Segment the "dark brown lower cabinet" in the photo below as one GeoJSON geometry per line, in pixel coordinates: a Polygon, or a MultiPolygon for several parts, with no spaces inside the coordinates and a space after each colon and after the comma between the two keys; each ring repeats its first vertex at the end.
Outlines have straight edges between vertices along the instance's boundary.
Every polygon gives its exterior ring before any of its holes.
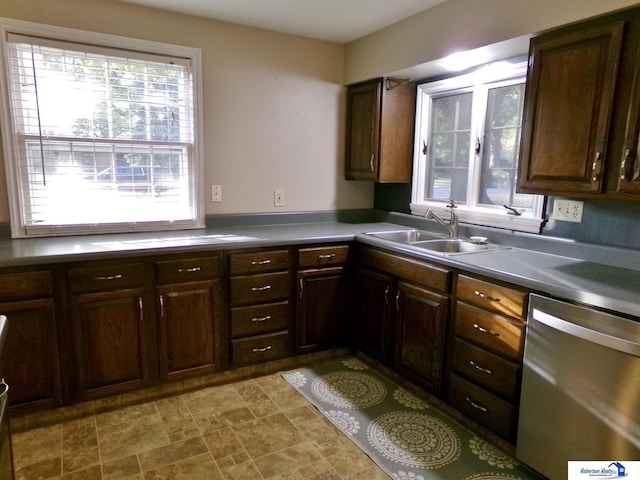
{"type": "Polygon", "coordinates": [[[342,323],[344,295],[345,269],[341,266],[328,268],[299,271],[297,277],[298,283],[296,347],[296,353],[305,353],[325,349],[339,344],[342,340],[343,327],[342,323]]]}
{"type": "Polygon", "coordinates": [[[408,283],[400,281],[397,288],[396,352],[394,366],[401,373],[423,386],[436,395],[440,393],[442,381],[445,338],[445,329],[449,311],[449,301],[448,297],[408,283]]]}
{"type": "Polygon", "coordinates": [[[155,341],[151,320],[145,309],[143,288],[81,294],[72,296],[71,311],[75,339],[77,396],[81,400],[95,398],[140,388],[154,381],[157,377],[157,353],[153,348],[155,341]]]}
{"type": "Polygon", "coordinates": [[[173,380],[195,375],[210,373],[218,368],[217,326],[216,318],[219,314],[220,287],[218,280],[158,287],[160,310],[160,370],[162,379],[173,380]]]}
{"type": "Polygon", "coordinates": [[[377,271],[366,268],[358,268],[356,273],[355,288],[356,298],[354,340],[359,349],[374,358],[386,364],[390,364],[393,354],[393,346],[394,332],[392,328],[392,319],[393,313],[390,302],[393,286],[393,277],[377,271]]]}
{"type": "Polygon", "coordinates": [[[49,298],[0,304],[0,312],[7,316],[9,326],[1,360],[4,376],[10,387],[10,401],[12,413],[22,413],[56,406],[62,403],[61,383],[57,336],[56,320],[53,299],[49,298]]]}

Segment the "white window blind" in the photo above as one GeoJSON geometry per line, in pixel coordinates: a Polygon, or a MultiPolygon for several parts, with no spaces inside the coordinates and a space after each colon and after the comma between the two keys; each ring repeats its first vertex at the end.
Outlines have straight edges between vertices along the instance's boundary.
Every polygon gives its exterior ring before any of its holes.
{"type": "Polygon", "coordinates": [[[12,205],[20,210],[19,215],[12,215],[13,236],[23,236],[162,229],[200,226],[194,141],[194,100],[191,58],[163,55],[130,49],[114,48],[7,32],[5,54],[9,72],[8,92],[13,142],[7,161],[11,162],[15,199],[12,205]]]}

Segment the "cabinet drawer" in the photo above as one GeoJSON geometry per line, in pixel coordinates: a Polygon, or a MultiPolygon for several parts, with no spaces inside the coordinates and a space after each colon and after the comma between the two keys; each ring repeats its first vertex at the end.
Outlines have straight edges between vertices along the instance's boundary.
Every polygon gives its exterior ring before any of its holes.
{"type": "Polygon", "coordinates": [[[462,275],[458,276],[457,295],[457,299],[497,312],[512,316],[518,318],[524,318],[526,314],[525,310],[528,293],[510,288],[498,285],[462,275]]]}
{"type": "Polygon", "coordinates": [[[218,261],[217,257],[202,257],[198,258],[189,258],[156,262],[157,283],[162,284],[181,283],[193,281],[214,279],[218,276],[218,261]]]}
{"type": "Polygon", "coordinates": [[[260,363],[290,355],[290,343],[288,330],[278,333],[233,340],[231,341],[232,355],[232,365],[237,366],[260,363]]]}
{"type": "Polygon", "coordinates": [[[484,350],[480,349],[455,338],[454,343],[453,367],[456,372],[478,384],[511,401],[517,399],[520,369],[520,365],[505,360],[484,350]]]}
{"type": "Polygon", "coordinates": [[[258,252],[235,254],[229,255],[229,275],[239,275],[264,272],[269,272],[281,270],[287,270],[289,266],[289,252],[286,250],[279,250],[275,251],[270,251],[258,252]]]}
{"type": "Polygon", "coordinates": [[[298,268],[316,268],[328,265],[336,265],[343,264],[346,262],[350,246],[344,245],[338,246],[319,247],[298,249],[298,268]]]}
{"type": "Polygon", "coordinates": [[[244,276],[234,277],[230,278],[230,302],[231,306],[236,306],[260,303],[268,301],[280,300],[288,298],[290,289],[289,272],[274,273],[244,276]]]}
{"type": "Polygon", "coordinates": [[[478,346],[516,362],[520,362],[523,347],[525,323],[520,321],[489,312],[458,302],[456,310],[456,316],[455,329],[456,335],[478,346]]]}
{"type": "Polygon", "coordinates": [[[11,301],[48,297],[53,294],[52,271],[39,271],[37,272],[24,272],[0,274],[0,301],[6,302],[11,301]]]}
{"type": "Polygon", "coordinates": [[[515,414],[516,410],[514,406],[483,389],[453,374],[450,379],[448,398],[450,404],[460,411],[506,439],[511,439],[515,437],[515,414]]]}
{"type": "Polygon", "coordinates": [[[289,304],[286,300],[285,302],[273,303],[264,305],[245,307],[237,307],[231,309],[231,337],[241,337],[255,335],[280,330],[284,330],[288,328],[289,309],[289,304]]]}
{"type": "Polygon", "coordinates": [[[129,264],[123,264],[96,266],[78,267],[70,268],[67,273],[70,291],[76,293],[115,290],[117,289],[138,287],[144,283],[144,267],[142,263],[133,263],[129,264]]]}

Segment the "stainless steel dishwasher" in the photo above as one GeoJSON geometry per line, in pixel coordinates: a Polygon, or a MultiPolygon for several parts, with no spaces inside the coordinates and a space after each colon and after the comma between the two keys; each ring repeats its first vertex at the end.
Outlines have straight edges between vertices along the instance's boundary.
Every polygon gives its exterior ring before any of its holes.
{"type": "Polygon", "coordinates": [[[640,460],[640,320],[627,319],[580,306],[531,294],[526,337],[516,457],[552,480],[567,478],[568,461],[623,461],[640,460]]]}

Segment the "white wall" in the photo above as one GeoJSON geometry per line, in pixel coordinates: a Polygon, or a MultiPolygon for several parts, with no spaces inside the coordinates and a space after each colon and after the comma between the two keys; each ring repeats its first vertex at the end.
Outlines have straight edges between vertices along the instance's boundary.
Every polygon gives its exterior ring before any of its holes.
{"type": "MultiPolygon", "coordinates": [[[[426,11],[348,44],[345,53],[345,83],[347,84],[404,70],[440,59],[455,51],[476,49],[541,31],[639,3],[631,0],[449,0],[426,11]]],[[[525,40],[524,49],[521,53],[527,53],[525,40]]]]}
{"type": "MultiPolygon", "coordinates": [[[[206,214],[282,211],[314,211],[373,207],[373,184],[344,181],[345,89],[343,85],[344,49],[341,45],[155,10],[109,0],[1,0],[0,17],[16,19],[202,48],[204,92],[204,137],[206,214]],[[212,183],[223,187],[223,203],[211,203],[208,189],[212,183]],[[285,190],[286,207],[273,207],[273,192],[276,188],[285,190]]],[[[0,168],[0,223],[9,219],[3,168],[0,168]]]]}

